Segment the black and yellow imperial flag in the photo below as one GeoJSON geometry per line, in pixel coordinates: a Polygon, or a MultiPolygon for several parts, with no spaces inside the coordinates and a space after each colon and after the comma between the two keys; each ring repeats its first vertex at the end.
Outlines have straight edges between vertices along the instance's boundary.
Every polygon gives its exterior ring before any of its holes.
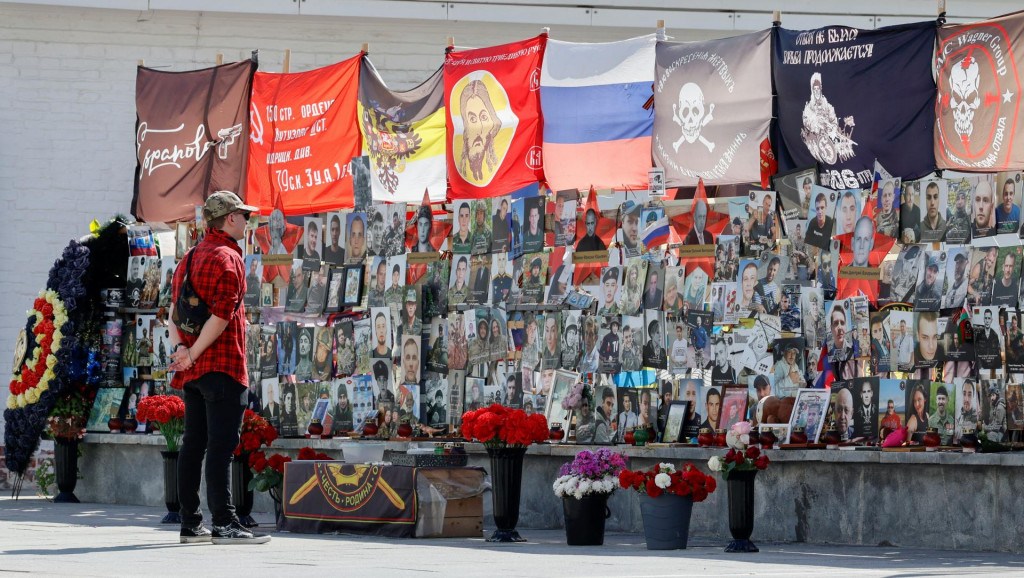
{"type": "Polygon", "coordinates": [[[415,485],[415,468],[311,461],[292,461],[285,465],[282,499],[283,517],[278,524],[279,529],[302,533],[349,532],[396,537],[412,537],[415,531],[417,512],[417,501],[415,485]]]}

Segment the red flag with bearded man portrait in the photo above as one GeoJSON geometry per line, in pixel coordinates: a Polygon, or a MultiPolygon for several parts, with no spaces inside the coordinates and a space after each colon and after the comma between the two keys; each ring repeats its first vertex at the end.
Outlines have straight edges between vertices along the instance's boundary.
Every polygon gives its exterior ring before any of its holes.
{"type": "Polygon", "coordinates": [[[444,66],[445,100],[447,119],[448,173],[452,198],[488,198],[508,193],[543,179],[541,156],[540,69],[547,37],[544,33],[532,39],[488,48],[448,52],[444,66]]]}

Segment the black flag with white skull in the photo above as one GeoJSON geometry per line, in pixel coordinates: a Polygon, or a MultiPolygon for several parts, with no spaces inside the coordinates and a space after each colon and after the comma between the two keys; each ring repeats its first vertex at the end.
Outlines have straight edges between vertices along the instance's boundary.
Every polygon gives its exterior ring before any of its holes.
{"type": "Polygon", "coordinates": [[[655,165],[665,170],[665,180],[668,187],[693,186],[702,178],[707,185],[760,181],[760,144],[767,138],[772,112],[769,30],[730,38],[690,43],[658,42],[656,47],[655,108],[652,149],[655,165]]]}
{"type": "Polygon", "coordinates": [[[867,188],[872,183],[876,158],[893,174],[907,180],[919,178],[935,170],[935,160],[928,142],[932,142],[936,86],[931,74],[931,56],[936,34],[936,22],[923,22],[868,30],[834,26],[805,31],[775,28],[773,72],[777,97],[777,125],[773,134],[780,172],[818,163],[821,184],[834,189],[867,188]]]}

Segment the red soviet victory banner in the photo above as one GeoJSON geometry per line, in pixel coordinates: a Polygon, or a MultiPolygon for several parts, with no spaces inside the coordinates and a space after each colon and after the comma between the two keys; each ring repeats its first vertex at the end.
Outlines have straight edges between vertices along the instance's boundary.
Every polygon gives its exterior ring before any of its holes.
{"type": "Polygon", "coordinates": [[[350,171],[351,158],[360,155],[361,138],[356,118],[360,55],[338,63],[310,71],[286,74],[257,72],[254,79],[250,116],[250,145],[247,201],[267,214],[277,207],[290,216],[353,207],[353,183],[350,171]]]}
{"type": "Polygon", "coordinates": [[[141,221],[172,222],[195,218],[195,206],[203,204],[208,196],[217,190],[228,190],[244,196],[248,136],[246,118],[255,62],[250,60],[188,72],[168,72],[138,67],[136,86],[136,105],[137,109],[136,142],[137,163],[131,212],[141,221]]]}
{"type": "Polygon", "coordinates": [[[505,194],[543,179],[541,154],[540,69],[547,37],[543,34],[529,40],[481,49],[448,52],[445,59],[444,76],[447,124],[448,172],[452,198],[484,198],[505,194]]]}

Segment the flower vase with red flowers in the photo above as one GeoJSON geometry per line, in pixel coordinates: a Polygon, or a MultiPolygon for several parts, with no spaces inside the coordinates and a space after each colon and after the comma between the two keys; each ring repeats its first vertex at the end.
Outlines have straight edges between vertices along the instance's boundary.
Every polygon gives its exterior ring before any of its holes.
{"type": "Polygon", "coordinates": [[[136,420],[158,423],[160,432],[163,436],[169,452],[178,452],[184,429],[185,404],[182,398],[169,395],[154,395],[143,398],[137,405],[136,420]]]}
{"type": "Polygon", "coordinates": [[[490,470],[493,486],[492,494],[494,517],[497,529],[487,541],[498,542],[516,542],[525,541],[515,529],[518,520],[521,495],[523,457],[529,444],[543,442],[549,438],[549,429],[544,414],[527,415],[524,411],[495,404],[490,406],[463,413],[461,431],[465,438],[482,442],[490,455],[490,470]]]}
{"type": "Polygon", "coordinates": [[[724,457],[714,456],[709,459],[708,465],[711,470],[720,472],[728,485],[729,525],[733,540],[726,548],[725,552],[758,552],[759,550],[750,539],[754,523],[754,485],[756,473],[768,467],[770,460],[755,447],[750,447],[751,440],[750,436],[751,426],[748,422],[738,422],[729,429],[726,441],[730,449],[724,457]]]}
{"type": "Polygon", "coordinates": [[[669,463],[659,463],[650,469],[641,471],[623,470],[619,473],[619,483],[621,487],[635,490],[641,494],[640,503],[647,549],[653,550],[685,549],[688,541],[688,535],[693,503],[703,501],[718,488],[715,479],[703,473],[690,463],[685,464],[681,470],[669,463]]]}
{"type": "Polygon", "coordinates": [[[277,430],[258,414],[250,410],[245,410],[238,444],[234,451],[234,459],[231,466],[231,491],[232,501],[240,522],[247,527],[253,527],[259,525],[251,515],[254,499],[252,485],[254,471],[250,466],[251,453],[265,446],[269,447],[278,436],[277,430]]]}

